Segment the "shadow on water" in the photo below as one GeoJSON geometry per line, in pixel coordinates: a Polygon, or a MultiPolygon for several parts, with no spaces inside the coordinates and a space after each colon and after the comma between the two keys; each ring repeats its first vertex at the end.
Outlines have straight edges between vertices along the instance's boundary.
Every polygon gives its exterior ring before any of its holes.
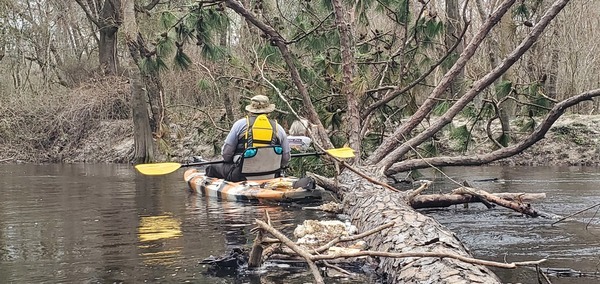
{"type": "MultiPolygon", "coordinates": [[[[233,273],[226,275],[213,275],[202,261],[212,256],[221,256],[236,248],[248,248],[255,237],[250,231],[254,219],[262,218],[267,210],[275,227],[289,234],[304,220],[336,217],[315,211],[305,211],[294,205],[248,204],[222,201],[189,194],[180,174],[148,177],[137,174],[129,165],[0,165],[0,277],[3,283],[133,283],[141,282],[180,283],[301,283],[313,281],[303,265],[273,264],[254,272],[233,273]]],[[[422,211],[449,227],[469,248],[476,257],[500,261],[516,261],[549,258],[543,267],[568,268],[584,272],[596,272],[600,263],[600,218],[591,210],[551,227],[552,220],[526,218],[508,210],[499,208],[488,210],[481,204],[471,204],[468,209],[461,206],[422,211]],[[592,222],[587,230],[586,222],[592,222]]],[[[564,168],[549,167],[543,168],[476,167],[465,169],[447,169],[446,174],[459,181],[468,180],[475,187],[493,192],[547,192],[548,198],[534,202],[536,208],[564,216],[600,202],[600,174],[597,168],[572,167],[564,168]],[[492,182],[472,182],[488,178],[497,178],[492,182]]],[[[506,282],[539,283],[532,269],[494,270],[506,282]]],[[[425,179],[436,179],[433,192],[448,191],[457,186],[431,172],[423,172],[425,179]]],[[[582,277],[575,280],[579,283],[599,283],[597,277],[582,277]]],[[[572,283],[574,278],[553,278],[553,283],[572,283]]],[[[340,284],[347,279],[337,279],[340,284]]]]}

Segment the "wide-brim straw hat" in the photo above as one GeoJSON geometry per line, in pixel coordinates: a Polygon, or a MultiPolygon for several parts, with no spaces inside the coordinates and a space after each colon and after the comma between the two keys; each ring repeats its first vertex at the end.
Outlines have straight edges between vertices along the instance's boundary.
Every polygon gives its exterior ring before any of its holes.
{"type": "Polygon", "coordinates": [[[268,97],[263,95],[258,95],[251,98],[251,103],[244,108],[249,112],[258,114],[269,113],[275,110],[275,106],[274,104],[270,104],[269,101],[268,97]]]}

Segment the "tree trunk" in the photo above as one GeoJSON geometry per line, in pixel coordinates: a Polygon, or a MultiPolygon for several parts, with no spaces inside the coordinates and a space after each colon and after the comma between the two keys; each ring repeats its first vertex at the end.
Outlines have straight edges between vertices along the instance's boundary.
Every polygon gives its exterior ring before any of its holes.
{"type": "MultiPolygon", "coordinates": [[[[481,199],[475,196],[467,194],[429,194],[425,195],[420,195],[413,198],[410,202],[411,207],[415,209],[448,207],[454,205],[469,203],[474,203],[481,202],[481,199]]],[[[510,201],[527,202],[538,199],[547,197],[545,193],[527,194],[529,193],[494,193],[493,195],[499,198],[510,201]]]]}
{"type": "MultiPolygon", "coordinates": [[[[348,13],[342,4],[342,0],[331,0],[334,12],[336,27],[339,33],[340,41],[342,68],[342,84],[341,89],[342,97],[347,99],[347,121],[345,124],[349,146],[358,153],[361,153],[361,140],[360,131],[361,127],[360,112],[360,101],[359,96],[354,90],[353,84],[354,74],[356,68],[352,50],[352,32],[350,28],[352,25],[350,17],[347,17],[348,13]]],[[[360,154],[355,157],[354,162],[359,164],[360,160],[360,154]]]]}
{"type": "Polygon", "coordinates": [[[118,63],[117,58],[117,34],[119,26],[122,22],[121,7],[121,0],[105,0],[99,20],[99,31],[100,35],[99,50],[99,61],[101,73],[105,75],[116,75],[118,63]]]}
{"type": "MultiPolygon", "coordinates": [[[[499,81],[511,82],[511,90],[507,92],[497,91],[497,99],[499,103],[498,107],[502,133],[499,141],[505,148],[510,143],[511,137],[510,122],[516,111],[516,105],[514,101],[510,99],[506,99],[506,97],[512,95],[512,90],[514,87],[515,79],[514,72],[509,69],[501,76],[499,81]]],[[[498,43],[499,53],[497,56],[503,57],[510,52],[514,47],[510,45],[514,41],[516,30],[516,26],[512,18],[512,14],[505,14],[499,25],[498,43]]],[[[491,66],[494,68],[497,66],[491,66]]]]}
{"type": "MultiPolygon", "coordinates": [[[[557,46],[553,45],[550,57],[550,66],[546,69],[545,73],[547,77],[544,86],[546,90],[546,95],[551,98],[557,98],[557,86],[558,72],[560,56],[560,50],[557,46]]],[[[555,26],[552,33],[554,38],[558,37],[558,30],[555,26]]]]}
{"type": "MultiPolygon", "coordinates": [[[[459,10],[460,9],[459,0],[446,0],[446,11],[447,19],[445,41],[446,51],[451,50],[454,45],[456,41],[461,41],[455,49],[454,54],[456,54],[456,59],[461,54],[463,50],[463,46],[462,39],[459,35],[461,28],[461,22],[459,10]]],[[[464,75],[464,70],[461,70],[454,80],[450,88],[450,97],[460,97],[464,93],[463,89],[464,75]]],[[[457,60],[453,60],[452,64],[453,63],[457,60]]]]}
{"type": "MultiPolygon", "coordinates": [[[[153,142],[146,102],[145,95],[140,72],[136,66],[130,66],[129,70],[130,78],[130,84],[132,99],[132,115],[134,127],[134,148],[135,148],[133,160],[135,164],[152,162],[154,158],[153,142]]],[[[125,0],[129,2],[134,0],[125,0]]]]}
{"type": "Polygon", "coordinates": [[[168,124],[167,116],[165,112],[164,103],[164,90],[160,76],[159,72],[156,70],[152,70],[148,72],[144,72],[143,80],[151,107],[150,126],[152,132],[156,133],[157,136],[161,137],[164,133],[162,126],[168,124]]]}
{"type": "MultiPolygon", "coordinates": [[[[414,210],[408,203],[406,192],[393,192],[379,186],[375,186],[362,178],[347,171],[340,176],[341,185],[337,187],[337,193],[344,201],[344,212],[351,216],[353,224],[362,232],[390,223],[394,224],[391,228],[365,238],[369,250],[391,252],[433,252],[457,254],[470,257],[470,254],[455,235],[432,218],[423,215],[414,210]]],[[[379,258],[378,272],[386,276],[388,283],[501,283],[497,276],[486,267],[445,258],[379,258]]],[[[319,184],[328,183],[335,187],[333,181],[317,177],[319,184]]]]}
{"type": "MultiPolygon", "coordinates": [[[[168,124],[167,116],[165,112],[164,103],[164,90],[158,69],[149,68],[144,70],[140,70],[148,99],[148,102],[150,106],[150,125],[151,131],[155,133],[157,137],[162,137],[163,133],[162,124],[168,124]]],[[[138,66],[140,65],[140,57],[148,58],[150,59],[154,56],[148,48],[146,42],[141,33],[138,32],[136,38],[136,44],[130,47],[134,47],[136,53],[140,55],[133,58],[138,66]]]]}
{"type": "Polygon", "coordinates": [[[146,95],[144,90],[140,71],[136,63],[139,59],[139,55],[137,47],[137,43],[138,29],[135,17],[134,0],[124,0],[124,26],[125,40],[128,47],[131,58],[129,65],[130,83],[131,91],[132,113],[134,128],[134,140],[135,148],[133,160],[134,163],[147,163],[153,160],[154,152],[152,135],[146,101],[146,95]]]}
{"type": "MultiPolygon", "coordinates": [[[[235,121],[236,117],[234,113],[233,107],[233,103],[231,99],[231,94],[228,92],[224,92],[226,93],[222,94],[225,111],[227,118],[228,121],[231,122],[235,121]]],[[[227,48],[228,44],[228,36],[229,28],[228,30],[224,32],[219,35],[219,45],[224,48],[227,48]]],[[[217,69],[224,73],[225,66],[221,65],[217,65],[217,69]]]]}

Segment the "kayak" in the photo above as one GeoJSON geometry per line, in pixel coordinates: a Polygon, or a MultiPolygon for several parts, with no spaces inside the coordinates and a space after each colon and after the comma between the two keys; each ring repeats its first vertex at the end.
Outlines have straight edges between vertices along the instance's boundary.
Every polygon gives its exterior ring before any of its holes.
{"type": "Polygon", "coordinates": [[[215,197],[223,200],[238,201],[261,201],[290,202],[307,201],[321,198],[323,190],[312,188],[301,188],[303,187],[294,188],[293,183],[299,179],[295,177],[282,177],[270,179],[235,182],[231,182],[216,178],[206,176],[203,170],[192,168],[184,172],[184,179],[193,193],[202,193],[203,195],[215,197]]]}

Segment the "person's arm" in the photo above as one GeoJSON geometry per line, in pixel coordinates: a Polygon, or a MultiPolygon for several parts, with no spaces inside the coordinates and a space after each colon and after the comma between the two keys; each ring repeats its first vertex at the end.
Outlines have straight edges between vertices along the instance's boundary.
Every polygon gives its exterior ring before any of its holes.
{"type": "Polygon", "coordinates": [[[228,134],[222,147],[222,152],[223,160],[229,163],[233,162],[233,157],[234,157],[238,142],[240,133],[244,130],[245,124],[246,124],[245,119],[240,119],[234,123],[229,133],[228,134]]]}
{"type": "Polygon", "coordinates": [[[278,124],[277,127],[277,133],[280,144],[283,150],[282,157],[281,166],[284,167],[288,164],[291,157],[291,151],[289,143],[285,131],[282,126],[278,124]]]}
{"type": "Polygon", "coordinates": [[[232,163],[233,162],[233,158],[235,154],[236,146],[225,143],[222,147],[222,156],[224,161],[228,163],[232,163]]]}

